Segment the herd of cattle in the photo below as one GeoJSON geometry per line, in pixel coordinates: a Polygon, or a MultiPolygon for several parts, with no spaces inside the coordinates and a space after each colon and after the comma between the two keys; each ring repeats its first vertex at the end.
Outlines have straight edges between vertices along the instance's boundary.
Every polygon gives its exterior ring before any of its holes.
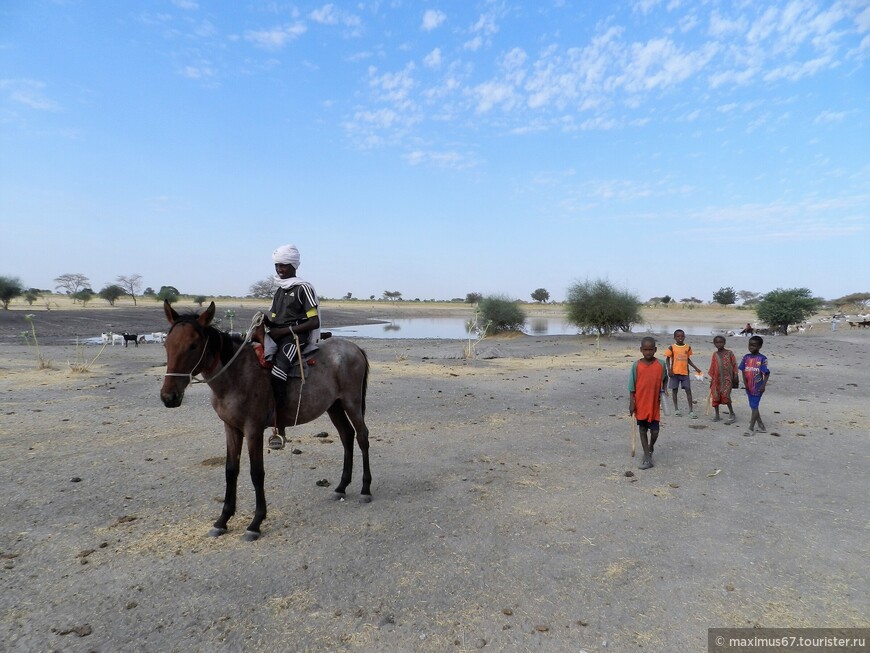
{"type": "Polygon", "coordinates": [[[148,334],[130,334],[126,332],[122,334],[116,334],[112,332],[105,332],[101,334],[101,339],[103,344],[110,344],[114,346],[121,343],[126,348],[131,341],[137,348],[140,343],[152,342],[153,343],[161,343],[165,342],[166,332],[156,332],[148,334]]]}

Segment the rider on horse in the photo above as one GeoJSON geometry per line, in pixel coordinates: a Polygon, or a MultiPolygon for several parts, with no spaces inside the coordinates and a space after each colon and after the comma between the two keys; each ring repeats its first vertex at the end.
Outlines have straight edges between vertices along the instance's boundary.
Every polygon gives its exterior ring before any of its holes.
{"type": "MultiPolygon", "coordinates": [[[[287,425],[287,382],[293,365],[297,363],[297,352],[304,349],[309,343],[318,344],[320,337],[320,320],[318,310],[318,298],[312,285],[296,276],[296,272],[300,264],[300,255],[295,245],[288,244],[277,248],[273,253],[278,288],[275,293],[268,316],[264,320],[268,335],[265,348],[267,358],[274,357],[271,378],[276,407],[275,426],[287,425]]],[[[270,443],[270,447],[283,448],[283,437],[281,443],[270,443]]]]}

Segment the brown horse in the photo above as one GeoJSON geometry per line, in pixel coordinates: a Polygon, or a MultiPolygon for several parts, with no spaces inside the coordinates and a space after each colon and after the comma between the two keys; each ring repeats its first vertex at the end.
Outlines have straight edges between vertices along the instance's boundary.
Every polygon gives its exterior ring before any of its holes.
{"type": "MultiPolygon", "coordinates": [[[[195,376],[201,376],[211,389],[213,408],[224,423],[226,438],[226,490],[222,513],[208,535],[216,537],[226,533],[228,521],[236,511],[237,484],[243,438],[247,438],[250,472],[255,491],[256,504],[254,517],[243,538],[252,542],[260,536],[260,526],[267,513],[264,488],[263,433],[275,411],[269,373],[260,364],[252,347],[210,326],[215,313],[214,301],[202,314],[180,315],[165,301],[164,311],[171,326],[164,343],[167,355],[167,370],[159,396],[166,407],[181,406],[185,389],[195,376]]],[[[352,477],[354,436],[362,452],[363,472],[361,503],[371,501],[368,429],[364,421],[365,403],[369,365],[364,351],[348,340],[332,338],[321,343],[314,365],[307,366],[304,383],[299,379],[292,379],[287,383],[289,423],[280,426],[290,426],[310,422],[326,412],[338,431],[344,450],[344,462],[341,480],[335,491],[335,499],[343,498],[352,477]]]]}

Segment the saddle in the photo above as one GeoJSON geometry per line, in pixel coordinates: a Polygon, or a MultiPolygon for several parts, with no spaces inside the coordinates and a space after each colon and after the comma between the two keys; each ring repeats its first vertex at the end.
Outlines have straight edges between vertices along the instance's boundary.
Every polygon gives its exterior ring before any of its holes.
{"type": "MultiPolygon", "coordinates": [[[[271,370],[274,364],[265,358],[265,353],[264,344],[266,335],[265,326],[261,323],[253,329],[251,336],[251,344],[256,354],[261,367],[267,370],[271,370]]],[[[302,362],[307,368],[316,365],[318,348],[320,346],[316,343],[307,343],[302,352],[302,362]]],[[[294,358],[293,365],[288,376],[291,378],[302,378],[303,375],[298,356],[294,358]]],[[[321,332],[321,340],[327,339],[333,335],[329,332],[321,332]]]]}

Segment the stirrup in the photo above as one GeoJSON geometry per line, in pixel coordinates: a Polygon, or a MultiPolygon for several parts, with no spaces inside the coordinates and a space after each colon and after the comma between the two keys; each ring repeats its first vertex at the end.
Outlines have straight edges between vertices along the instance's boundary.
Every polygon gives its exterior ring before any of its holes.
{"type": "Polygon", "coordinates": [[[275,450],[280,450],[284,448],[286,444],[286,438],[277,431],[277,429],[273,428],[273,433],[270,437],[268,441],[268,445],[270,449],[275,450]]]}

